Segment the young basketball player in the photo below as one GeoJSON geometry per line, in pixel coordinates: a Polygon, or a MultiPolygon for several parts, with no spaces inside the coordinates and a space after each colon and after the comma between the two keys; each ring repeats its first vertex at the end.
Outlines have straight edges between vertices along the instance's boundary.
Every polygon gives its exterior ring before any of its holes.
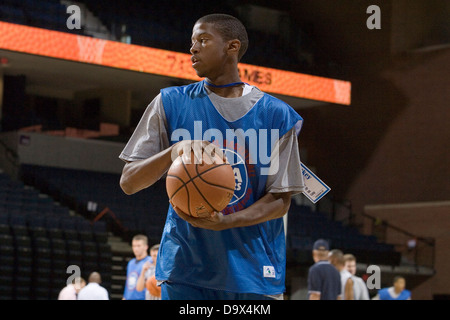
{"type": "Polygon", "coordinates": [[[166,173],[176,155],[189,155],[199,141],[205,150],[212,146],[228,158],[233,167],[236,183],[234,196],[227,208],[221,212],[216,212],[209,218],[194,218],[169,205],[166,223],[161,240],[156,269],[156,277],[161,285],[161,299],[282,299],[285,288],[285,273],[286,251],[283,217],[289,209],[292,194],[301,193],[304,189],[297,139],[303,120],[289,105],[241,81],[237,64],[246,51],[248,44],[247,32],[242,23],[234,17],[222,14],[212,14],[200,18],[193,27],[191,48],[192,66],[203,80],[189,85],[162,89],[147,108],[132,136],[119,157],[126,162],[123,169],[120,184],[126,194],[133,194],[153,184],[166,173]]]}

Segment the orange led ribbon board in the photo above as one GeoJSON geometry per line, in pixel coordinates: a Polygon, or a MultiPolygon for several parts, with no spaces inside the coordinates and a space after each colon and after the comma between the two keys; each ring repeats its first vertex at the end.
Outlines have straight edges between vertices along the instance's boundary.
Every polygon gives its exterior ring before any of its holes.
{"type": "MultiPolygon", "coordinates": [[[[191,66],[191,55],[182,53],[107,40],[38,28],[4,22],[0,22],[0,49],[8,50],[67,60],[87,63],[172,77],[196,81],[201,80],[191,66]]],[[[333,79],[241,63],[239,67],[240,75],[242,80],[256,86],[266,92],[345,105],[350,105],[351,99],[351,82],[333,79]]]]}

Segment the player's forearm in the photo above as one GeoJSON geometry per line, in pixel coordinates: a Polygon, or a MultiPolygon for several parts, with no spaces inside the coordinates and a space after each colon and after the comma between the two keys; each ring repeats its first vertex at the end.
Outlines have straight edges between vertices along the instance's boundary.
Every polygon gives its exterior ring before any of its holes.
{"type": "Polygon", "coordinates": [[[145,276],[141,274],[138,279],[136,283],[136,290],[140,292],[144,290],[145,286],[145,276]]]}
{"type": "Polygon", "coordinates": [[[290,193],[267,193],[263,197],[247,208],[230,215],[224,217],[230,221],[226,221],[230,228],[235,227],[242,227],[249,226],[275,219],[282,217],[286,214],[289,209],[291,201],[291,197],[290,193]]]}
{"type": "Polygon", "coordinates": [[[120,181],[120,185],[122,189],[126,194],[130,195],[135,193],[152,185],[161,178],[168,169],[172,163],[171,155],[172,147],[171,147],[147,159],[130,162],[126,163],[123,169],[120,181]]]}
{"type": "Polygon", "coordinates": [[[354,294],[353,285],[353,281],[349,278],[345,286],[345,300],[354,300],[354,294]]]}

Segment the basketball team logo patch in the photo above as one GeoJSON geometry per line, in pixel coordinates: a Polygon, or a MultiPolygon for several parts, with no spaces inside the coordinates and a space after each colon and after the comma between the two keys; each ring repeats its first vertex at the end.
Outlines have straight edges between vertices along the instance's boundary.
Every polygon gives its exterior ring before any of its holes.
{"type": "Polygon", "coordinates": [[[263,269],[263,276],[266,278],[274,278],[276,277],[275,272],[275,270],[273,266],[264,266],[263,269]]]}

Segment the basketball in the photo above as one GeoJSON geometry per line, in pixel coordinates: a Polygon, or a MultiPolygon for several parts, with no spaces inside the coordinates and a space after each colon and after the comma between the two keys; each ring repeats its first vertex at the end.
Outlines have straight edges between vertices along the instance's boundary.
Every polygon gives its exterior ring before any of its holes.
{"type": "Polygon", "coordinates": [[[182,156],[176,157],[168,171],[166,181],[166,188],[170,203],[188,215],[195,217],[208,217],[215,211],[220,212],[228,205],[234,193],[235,185],[235,179],[233,170],[230,164],[215,154],[215,163],[211,163],[208,157],[204,153],[202,163],[198,164],[194,162],[194,153],[191,151],[191,163],[184,163],[182,156]]]}
{"type": "Polygon", "coordinates": [[[146,280],[146,288],[152,296],[160,297],[161,295],[161,287],[157,286],[157,282],[155,277],[154,275],[152,276],[146,280]]]}

